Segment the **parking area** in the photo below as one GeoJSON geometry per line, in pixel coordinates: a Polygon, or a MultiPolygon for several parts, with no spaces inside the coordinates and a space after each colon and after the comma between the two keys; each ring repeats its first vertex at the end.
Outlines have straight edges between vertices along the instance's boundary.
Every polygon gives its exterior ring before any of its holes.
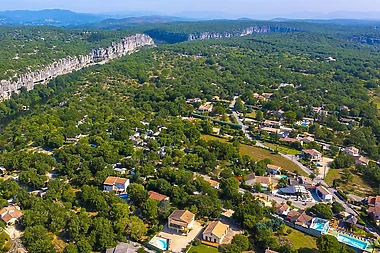
{"type": "Polygon", "coordinates": [[[195,238],[200,234],[203,229],[203,228],[200,223],[195,221],[194,224],[193,228],[189,233],[188,235],[184,235],[178,234],[174,231],[168,228],[166,224],[162,232],[161,232],[157,235],[163,238],[168,239],[169,239],[169,251],[172,252],[183,252],[188,244],[195,238]]]}

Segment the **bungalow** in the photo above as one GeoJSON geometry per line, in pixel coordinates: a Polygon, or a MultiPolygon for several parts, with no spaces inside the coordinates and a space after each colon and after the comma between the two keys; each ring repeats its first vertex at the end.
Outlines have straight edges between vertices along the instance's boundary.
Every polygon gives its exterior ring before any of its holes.
{"type": "Polygon", "coordinates": [[[220,244],[223,242],[222,241],[228,232],[229,228],[229,226],[219,221],[213,221],[208,225],[202,234],[202,237],[204,241],[212,242],[213,243],[220,244]]]}
{"type": "Polygon", "coordinates": [[[106,249],[105,253],[119,253],[123,252],[128,253],[137,253],[139,251],[140,245],[133,245],[132,243],[128,243],[120,242],[116,247],[112,248],[106,249]]]}
{"type": "Polygon", "coordinates": [[[367,211],[368,215],[373,219],[376,221],[380,221],[380,196],[372,196],[368,197],[368,203],[369,207],[367,211]]]}
{"type": "Polygon", "coordinates": [[[271,177],[259,176],[257,176],[253,173],[252,173],[246,176],[245,184],[247,185],[254,186],[257,184],[259,184],[261,185],[263,190],[265,191],[269,191],[277,186],[278,182],[278,181],[271,177]]]}
{"type": "Polygon", "coordinates": [[[276,205],[277,214],[282,215],[286,215],[284,216],[288,215],[289,211],[290,213],[290,209],[289,205],[288,205],[285,203],[281,203],[276,205]]]}
{"type": "Polygon", "coordinates": [[[323,201],[332,202],[333,198],[333,195],[323,186],[317,186],[316,188],[316,192],[317,194],[323,201]]]}
{"type": "Polygon", "coordinates": [[[155,200],[159,202],[165,201],[169,201],[169,197],[165,195],[152,191],[150,191],[148,192],[149,198],[150,199],[151,199],[155,200]]]}
{"type": "Polygon", "coordinates": [[[220,182],[211,179],[207,179],[204,181],[208,181],[206,182],[210,183],[211,187],[215,189],[219,189],[220,184],[218,183],[220,182]]]}
{"type": "Polygon", "coordinates": [[[282,168],[279,166],[274,165],[270,164],[267,164],[267,173],[275,175],[280,175],[281,173],[282,168]]]}
{"type": "Polygon", "coordinates": [[[302,142],[299,140],[295,138],[286,137],[284,138],[280,138],[279,140],[280,142],[284,142],[288,144],[297,143],[301,143],[302,146],[302,142]]]}
{"type": "Polygon", "coordinates": [[[13,224],[20,219],[19,218],[23,216],[23,214],[19,209],[18,207],[14,206],[7,206],[9,207],[5,207],[0,210],[0,215],[2,219],[7,225],[12,224],[13,224]]]}
{"type": "Polygon", "coordinates": [[[114,177],[115,176],[110,176],[104,181],[103,186],[104,184],[104,190],[107,191],[115,191],[118,193],[127,192],[127,187],[129,186],[130,182],[130,180],[126,178],[114,177]]]}
{"type": "Polygon", "coordinates": [[[344,124],[348,125],[352,125],[355,121],[354,119],[345,118],[341,118],[339,121],[344,124]]]}
{"type": "Polygon", "coordinates": [[[348,155],[353,156],[357,156],[361,155],[359,153],[359,149],[356,148],[352,146],[350,147],[346,147],[344,150],[344,152],[348,155]]]}
{"type": "Polygon", "coordinates": [[[355,163],[358,164],[365,165],[367,166],[369,164],[370,160],[365,157],[361,156],[355,156],[354,159],[355,159],[355,163]]]}
{"type": "Polygon", "coordinates": [[[302,150],[302,157],[310,159],[312,161],[317,161],[317,162],[321,160],[322,158],[322,154],[318,151],[314,149],[306,149],[302,150]]]}
{"type": "Polygon", "coordinates": [[[264,127],[260,128],[260,131],[264,131],[268,133],[269,134],[273,134],[277,133],[277,135],[280,131],[280,129],[268,127],[264,127]]]}
{"type": "Polygon", "coordinates": [[[261,123],[261,126],[265,127],[269,127],[278,128],[282,126],[282,123],[277,121],[265,120],[265,121],[261,123]]]}
{"type": "Polygon", "coordinates": [[[309,136],[301,138],[301,142],[306,143],[314,142],[316,140],[312,137],[309,136]]]}
{"type": "Polygon", "coordinates": [[[305,210],[302,210],[295,213],[289,212],[288,216],[291,215],[290,220],[292,222],[297,226],[303,227],[308,229],[311,222],[313,219],[313,217],[308,215],[307,214],[305,210]]]}
{"type": "Polygon", "coordinates": [[[186,233],[187,234],[193,227],[195,219],[195,215],[189,211],[187,210],[176,210],[172,212],[172,213],[168,218],[168,228],[171,229],[176,230],[178,234],[178,232],[186,233]]]}
{"type": "Polygon", "coordinates": [[[201,112],[212,112],[213,106],[214,105],[210,102],[206,102],[206,103],[200,106],[199,105],[198,111],[201,112]]]}

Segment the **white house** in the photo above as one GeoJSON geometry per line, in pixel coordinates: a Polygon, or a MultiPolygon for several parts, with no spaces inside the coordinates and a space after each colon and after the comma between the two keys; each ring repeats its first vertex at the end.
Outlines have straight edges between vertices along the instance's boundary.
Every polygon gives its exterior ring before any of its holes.
{"type": "Polygon", "coordinates": [[[213,221],[207,226],[202,235],[203,240],[206,241],[218,244],[220,244],[223,242],[222,241],[228,232],[229,228],[229,226],[219,221],[213,221]]]}
{"type": "Polygon", "coordinates": [[[344,150],[344,152],[348,155],[353,156],[357,156],[361,155],[359,153],[359,149],[356,148],[352,146],[350,147],[346,147],[344,150]]]}
{"type": "Polygon", "coordinates": [[[285,203],[281,203],[276,205],[277,214],[282,215],[288,215],[289,211],[290,213],[290,209],[289,205],[288,205],[285,203]]]}
{"type": "Polygon", "coordinates": [[[302,157],[307,158],[308,158],[312,161],[316,161],[319,162],[322,158],[322,154],[318,151],[314,149],[306,149],[302,150],[302,157]]]}
{"type": "Polygon", "coordinates": [[[168,228],[171,229],[175,230],[178,232],[186,233],[186,234],[193,228],[195,219],[195,215],[189,211],[187,210],[176,210],[172,212],[172,213],[168,218],[168,228]]]}
{"type": "Polygon", "coordinates": [[[331,202],[333,199],[333,195],[323,186],[318,186],[317,188],[316,186],[316,191],[318,196],[324,201],[331,202]]]}
{"type": "Polygon", "coordinates": [[[127,192],[127,187],[129,186],[130,182],[130,180],[125,178],[116,177],[110,176],[105,180],[103,184],[104,186],[104,190],[107,191],[115,191],[119,193],[126,192],[127,192]]]}
{"type": "Polygon", "coordinates": [[[8,224],[12,224],[19,220],[19,218],[23,216],[23,214],[19,209],[18,207],[14,206],[7,206],[9,207],[5,207],[0,210],[0,215],[3,221],[8,225],[8,224]]]}

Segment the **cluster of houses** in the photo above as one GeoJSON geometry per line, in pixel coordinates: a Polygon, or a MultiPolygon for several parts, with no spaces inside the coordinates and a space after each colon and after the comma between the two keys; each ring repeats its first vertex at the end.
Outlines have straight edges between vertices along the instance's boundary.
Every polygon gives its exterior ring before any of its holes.
{"type": "Polygon", "coordinates": [[[370,160],[365,157],[360,155],[359,149],[356,148],[352,146],[351,147],[347,147],[342,150],[348,155],[352,156],[355,160],[355,162],[356,164],[367,165],[369,164],[370,160]]]}
{"type": "Polygon", "coordinates": [[[19,220],[23,215],[23,213],[21,212],[19,207],[15,206],[7,206],[9,207],[5,207],[0,210],[0,214],[1,218],[4,222],[4,223],[8,225],[13,224],[19,221],[19,220]]]}

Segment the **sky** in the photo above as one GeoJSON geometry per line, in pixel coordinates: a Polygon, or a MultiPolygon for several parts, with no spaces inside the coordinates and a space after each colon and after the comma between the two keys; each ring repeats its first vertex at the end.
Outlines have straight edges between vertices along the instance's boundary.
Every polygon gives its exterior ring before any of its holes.
{"type": "MultiPolygon", "coordinates": [[[[33,10],[44,9],[67,9],[78,12],[94,13],[115,12],[148,12],[167,15],[194,15],[201,12],[205,15],[217,15],[233,17],[249,17],[253,18],[276,17],[296,17],[303,16],[307,17],[336,12],[372,12],[372,15],[380,14],[380,0],[0,0],[0,10],[4,10],[29,9],[33,10]]],[[[367,14],[362,13],[364,17],[367,14]]]]}

